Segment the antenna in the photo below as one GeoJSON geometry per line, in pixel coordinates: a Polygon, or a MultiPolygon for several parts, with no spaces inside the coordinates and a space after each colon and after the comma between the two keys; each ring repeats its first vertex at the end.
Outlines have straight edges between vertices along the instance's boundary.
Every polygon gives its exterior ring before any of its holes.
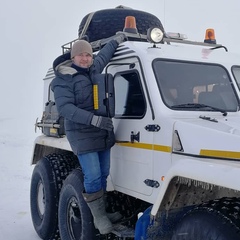
{"type": "Polygon", "coordinates": [[[163,5],[164,4],[163,10],[164,8],[164,18],[163,23],[164,21],[164,26],[166,26],[165,17],[165,0],[164,1],[163,5]]]}

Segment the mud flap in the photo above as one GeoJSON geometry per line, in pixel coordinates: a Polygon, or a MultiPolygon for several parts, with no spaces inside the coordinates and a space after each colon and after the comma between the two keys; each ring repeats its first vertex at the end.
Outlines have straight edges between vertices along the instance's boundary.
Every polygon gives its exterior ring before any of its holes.
{"type": "Polygon", "coordinates": [[[143,239],[143,240],[147,239],[147,230],[150,225],[151,225],[150,214],[152,207],[151,205],[150,207],[145,210],[143,214],[138,220],[136,224],[135,233],[135,239],[143,239]]]}

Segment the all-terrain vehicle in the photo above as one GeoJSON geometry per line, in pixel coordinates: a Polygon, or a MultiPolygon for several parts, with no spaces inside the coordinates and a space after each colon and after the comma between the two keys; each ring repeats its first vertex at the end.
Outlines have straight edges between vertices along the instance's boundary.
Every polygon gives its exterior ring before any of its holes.
{"type": "MultiPolygon", "coordinates": [[[[111,168],[108,180],[107,211],[111,212],[118,211],[123,215],[123,220],[114,226],[114,231],[106,236],[102,236],[94,227],[91,214],[82,196],[83,184],[83,177],[77,158],[73,153],[65,136],[64,119],[58,114],[50,86],[55,72],[50,68],[44,80],[44,106],[42,118],[36,124],[43,132],[36,138],[33,151],[32,164],[36,164],[32,175],[31,188],[31,210],[33,224],[38,235],[43,239],[60,239],[64,240],[77,239],[131,239],[210,240],[240,240],[240,108],[240,56],[229,52],[226,47],[216,43],[213,29],[207,29],[205,41],[201,42],[187,40],[185,35],[166,32],[158,18],[152,14],[119,6],[119,8],[102,10],[86,15],[79,26],[79,38],[89,39],[95,53],[118,32],[124,32],[127,40],[119,46],[113,58],[104,71],[107,77],[102,79],[103,86],[100,82],[92,85],[96,91],[101,90],[95,97],[96,111],[114,114],[113,118],[116,143],[111,151],[111,168]]],[[[74,40],[62,46],[63,53],[70,50],[74,40]]]]}

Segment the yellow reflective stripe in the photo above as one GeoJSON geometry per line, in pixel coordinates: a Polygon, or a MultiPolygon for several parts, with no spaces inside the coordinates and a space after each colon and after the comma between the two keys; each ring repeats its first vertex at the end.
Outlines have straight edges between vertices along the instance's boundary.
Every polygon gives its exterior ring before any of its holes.
{"type": "Polygon", "coordinates": [[[98,85],[93,85],[93,94],[94,108],[95,110],[99,109],[98,94],[98,85]]]}
{"type": "Polygon", "coordinates": [[[167,152],[169,153],[173,151],[172,150],[171,147],[167,146],[159,145],[154,145],[154,150],[158,151],[167,152]]]}
{"type": "Polygon", "coordinates": [[[203,156],[216,157],[225,158],[240,159],[240,152],[227,151],[217,150],[213,150],[201,149],[200,151],[200,155],[203,156]]]}
{"type": "Polygon", "coordinates": [[[118,142],[115,144],[126,147],[139,148],[143,149],[159,151],[166,152],[171,152],[171,147],[167,146],[160,145],[156,145],[144,143],[140,143],[134,142],[135,143],[127,142],[118,142]]]}
{"type": "MultiPolygon", "coordinates": [[[[172,150],[170,146],[158,145],[149,144],[145,143],[141,143],[133,142],[135,143],[127,142],[116,142],[116,146],[117,145],[125,147],[139,148],[142,149],[152,150],[170,153],[172,152],[172,150]]],[[[240,152],[226,151],[217,150],[213,150],[201,149],[200,152],[200,156],[211,157],[225,158],[236,159],[240,159],[240,152]]]]}

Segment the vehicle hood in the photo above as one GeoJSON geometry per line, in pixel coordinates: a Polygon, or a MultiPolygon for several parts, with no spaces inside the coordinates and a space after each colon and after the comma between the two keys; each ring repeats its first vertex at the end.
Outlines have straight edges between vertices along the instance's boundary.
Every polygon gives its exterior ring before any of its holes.
{"type": "Polygon", "coordinates": [[[203,157],[208,157],[226,159],[233,159],[240,160],[240,131],[239,116],[235,117],[232,116],[219,118],[214,118],[206,116],[202,116],[198,119],[184,120],[177,120],[174,125],[174,131],[176,131],[178,135],[184,151],[178,152],[181,153],[195,156],[196,155],[203,157]]]}

